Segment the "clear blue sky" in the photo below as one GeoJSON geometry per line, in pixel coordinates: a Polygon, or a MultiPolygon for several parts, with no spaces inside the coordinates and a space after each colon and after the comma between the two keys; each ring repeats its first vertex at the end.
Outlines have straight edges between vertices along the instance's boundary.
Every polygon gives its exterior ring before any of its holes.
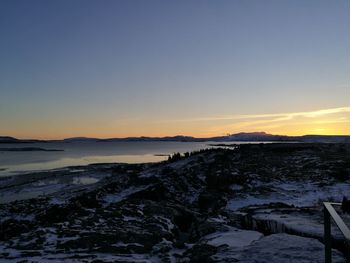
{"type": "Polygon", "coordinates": [[[243,131],[264,130],[269,132],[286,134],[319,133],[350,134],[350,1],[294,0],[258,1],[133,1],[69,1],[1,0],[0,5],[0,134],[36,138],[58,138],[74,136],[116,137],[123,136],[181,134],[203,136],[243,131]],[[308,112],[322,112],[326,114],[308,116],[308,112]]]}

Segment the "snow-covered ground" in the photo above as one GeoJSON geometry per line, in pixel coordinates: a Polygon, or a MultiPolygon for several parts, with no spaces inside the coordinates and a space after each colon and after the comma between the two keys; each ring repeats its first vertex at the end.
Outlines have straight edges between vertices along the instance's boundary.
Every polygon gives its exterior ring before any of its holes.
{"type": "MultiPolygon", "coordinates": [[[[87,166],[30,174],[26,177],[3,178],[0,182],[0,214],[0,262],[17,262],[23,260],[31,262],[183,262],[323,262],[323,222],[321,200],[339,201],[350,192],[350,145],[301,145],[248,145],[230,149],[213,149],[171,162],[155,164],[135,165],[118,164],[87,166]]],[[[338,242],[341,238],[340,232],[333,228],[334,248],[342,249],[338,242]]],[[[334,262],[346,262],[339,250],[333,250],[334,262]]],[[[341,213],[346,222],[350,224],[350,217],[341,213]]]]}
{"type": "MultiPolygon", "coordinates": [[[[262,238],[244,247],[229,246],[226,248],[220,249],[213,257],[214,261],[219,262],[231,262],[254,263],[258,262],[261,263],[288,263],[292,262],[313,263],[319,263],[324,262],[324,248],[323,244],[316,240],[311,238],[306,238],[288,234],[273,234],[262,238]]],[[[339,262],[345,263],[345,260],[341,254],[337,251],[333,250],[332,257],[334,262],[341,263],[339,262]]]]}

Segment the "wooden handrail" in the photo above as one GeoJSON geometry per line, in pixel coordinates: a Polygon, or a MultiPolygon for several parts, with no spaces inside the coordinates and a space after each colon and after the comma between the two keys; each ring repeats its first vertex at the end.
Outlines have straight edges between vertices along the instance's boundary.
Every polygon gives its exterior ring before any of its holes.
{"type": "Polygon", "coordinates": [[[343,235],[345,239],[345,244],[349,249],[349,253],[346,253],[347,261],[348,262],[350,262],[350,231],[349,229],[336,211],[333,207],[333,205],[341,206],[341,203],[338,203],[324,202],[324,233],[325,255],[325,262],[327,263],[331,263],[332,261],[332,249],[331,222],[331,217],[343,235]]]}

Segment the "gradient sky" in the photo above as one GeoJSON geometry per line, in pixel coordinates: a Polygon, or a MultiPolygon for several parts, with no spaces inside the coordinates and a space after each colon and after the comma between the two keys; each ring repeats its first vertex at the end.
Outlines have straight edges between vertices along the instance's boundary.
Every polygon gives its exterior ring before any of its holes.
{"type": "Polygon", "coordinates": [[[191,1],[187,0],[165,1],[97,1],[70,1],[1,0],[0,5],[0,135],[7,135],[23,138],[43,138],[52,139],[76,136],[105,137],[183,135],[204,136],[219,135],[244,131],[265,131],[270,133],[294,135],[305,134],[350,134],[350,1],[294,0],[258,1],[191,1]]]}

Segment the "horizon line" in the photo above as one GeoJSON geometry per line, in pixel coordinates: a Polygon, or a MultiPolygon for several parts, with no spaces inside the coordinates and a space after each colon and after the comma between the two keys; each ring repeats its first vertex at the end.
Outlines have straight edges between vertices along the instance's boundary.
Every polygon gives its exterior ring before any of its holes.
{"type": "Polygon", "coordinates": [[[243,132],[232,133],[228,133],[225,135],[219,135],[202,137],[198,137],[190,135],[176,134],[176,135],[154,136],[149,136],[141,135],[137,136],[115,137],[105,137],[107,138],[100,137],[78,136],[69,137],[63,138],[51,139],[29,138],[24,138],[16,137],[9,135],[0,135],[0,139],[2,137],[8,137],[20,140],[28,140],[51,141],[60,141],[70,139],[94,139],[99,140],[118,139],[141,138],[168,138],[181,137],[190,137],[196,139],[207,139],[219,137],[225,137],[237,135],[242,134],[261,134],[274,136],[289,137],[294,137],[313,136],[336,137],[349,136],[350,138],[350,134],[311,134],[295,135],[275,134],[263,132],[247,132],[241,131],[243,132]]]}

